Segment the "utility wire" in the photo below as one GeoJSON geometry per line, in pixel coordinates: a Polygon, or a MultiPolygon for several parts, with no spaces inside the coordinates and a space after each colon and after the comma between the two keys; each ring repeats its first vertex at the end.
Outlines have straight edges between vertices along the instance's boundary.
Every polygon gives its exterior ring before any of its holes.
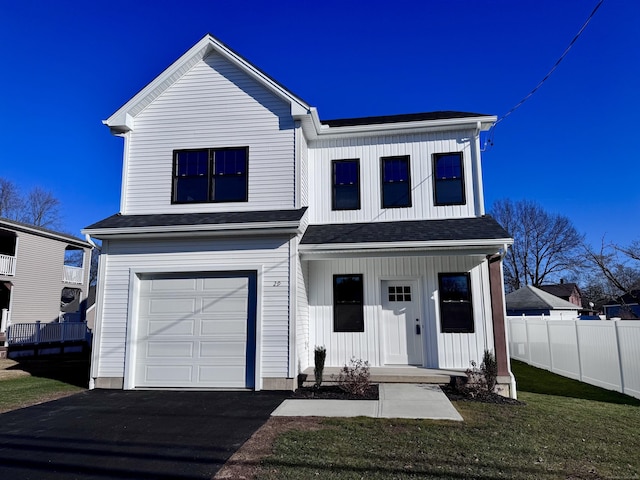
{"type": "Polygon", "coordinates": [[[550,70],[545,76],[525,97],[506,113],[499,118],[489,131],[482,150],[485,151],[488,143],[492,147],[495,127],[515,111],[533,95],[548,79],[561,63],[588,25],[604,1],[605,0],[600,0],[582,26],[550,70]]]}

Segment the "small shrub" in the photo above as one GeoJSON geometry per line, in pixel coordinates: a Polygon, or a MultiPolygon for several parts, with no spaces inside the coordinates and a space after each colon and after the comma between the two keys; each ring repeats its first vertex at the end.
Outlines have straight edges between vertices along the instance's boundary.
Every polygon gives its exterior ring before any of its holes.
{"type": "Polygon", "coordinates": [[[485,350],[482,362],[479,367],[475,361],[471,361],[471,368],[466,370],[467,379],[456,378],[455,383],[455,389],[462,394],[475,398],[489,395],[493,393],[497,382],[497,363],[492,352],[485,350]]]}
{"type": "Polygon", "coordinates": [[[323,346],[316,346],[314,350],[314,367],[315,387],[320,388],[322,381],[323,374],[326,356],[326,348],[323,346]]]}
{"type": "Polygon", "coordinates": [[[354,395],[363,396],[370,389],[370,369],[368,361],[365,361],[352,357],[349,365],[345,365],[341,370],[336,379],[336,381],[341,389],[346,392],[354,395]]]}

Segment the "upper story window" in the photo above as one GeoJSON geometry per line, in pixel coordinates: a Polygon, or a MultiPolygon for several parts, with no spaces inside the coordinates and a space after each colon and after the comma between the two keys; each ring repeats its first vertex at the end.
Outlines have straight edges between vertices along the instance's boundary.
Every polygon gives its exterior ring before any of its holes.
{"type": "Polygon", "coordinates": [[[455,205],[463,205],[466,203],[464,190],[462,152],[452,153],[434,154],[434,202],[436,206],[455,205]]]}
{"type": "Polygon", "coordinates": [[[332,210],[356,210],[360,209],[360,191],[359,168],[359,159],[350,159],[348,160],[336,160],[332,161],[332,210]]]}
{"type": "Polygon", "coordinates": [[[248,202],[248,147],[239,148],[207,149],[174,151],[173,180],[173,194],[172,203],[241,202],[248,202]]]}
{"type": "Polygon", "coordinates": [[[474,327],[470,277],[468,273],[440,273],[438,278],[439,282],[439,297],[441,329],[441,333],[474,333],[474,327]]]}
{"type": "Polygon", "coordinates": [[[410,169],[410,163],[409,156],[396,156],[392,157],[381,157],[382,181],[382,208],[411,207],[411,192],[410,169]]]}

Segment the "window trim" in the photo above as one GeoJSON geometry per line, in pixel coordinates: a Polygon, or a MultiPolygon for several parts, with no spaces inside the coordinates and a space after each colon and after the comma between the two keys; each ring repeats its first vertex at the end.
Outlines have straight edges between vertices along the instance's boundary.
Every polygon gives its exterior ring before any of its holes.
{"type": "Polygon", "coordinates": [[[464,157],[463,152],[442,152],[433,154],[433,198],[435,206],[449,206],[466,205],[465,171],[464,164],[464,157]],[[460,202],[439,202],[437,193],[438,189],[438,183],[444,181],[452,181],[450,180],[440,180],[437,176],[437,162],[438,158],[446,156],[452,156],[457,155],[460,161],[460,172],[461,172],[459,181],[461,186],[461,191],[462,193],[460,202]]]}
{"type": "Polygon", "coordinates": [[[241,203],[248,202],[249,192],[249,146],[242,147],[222,147],[181,149],[173,150],[172,161],[171,204],[187,205],[192,204],[221,203],[241,203]],[[212,187],[215,174],[215,152],[229,150],[245,150],[245,157],[246,161],[245,170],[245,191],[244,200],[215,200],[212,196],[212,187]],[[202,152],[207,151],[207,200],[203,201],[182,201],[176,200],[178,191],[177,188],[177,181],[179,177],[177,175],[177,158],[180,153],[193,152],[202,152]]]}
{"type": "Polygon", "coordinates": [[[412,208],[412,193],[411,164],[410,155],[394,155],[388,156],[380,157],[380,181],[381,208],[385,209],[392,208],[412,208]],[[406,159],[407,163],[407,205],[385,205],[385,190],[384,185],[393,182],[385,182],[384,177],[384,169],[385,161],[390,159],[406,159]]]}
{"type": "Polygon", "coordinates": [[[361,210],[361,202],[360,159],[358,158],[353,158],[351,159],[336,159],[331,161],[331,174],[332,202],[332,211],[340,211],[361,210]],[[357,179],[356,189],[357,191],[357,207],[353,208],[339,208],[336,204],[336,175],[335,166],[340,163],[350,163],[354,161],[356,165],[357,179]]]}
{"type": "Polygon", "coordinates": [[[333,274],[332,288],[333,318],[333,333],[364,333],[364,281],[363,274],[353,274],[346,273],[342,274],[333,274]],[[336,300],[336,295],[337,279],[340,277],[359,277],[360,281],[360,297],[361,297],[359,305],[360,307],[361,325],[360,329],[337,329],[337,310],[338,304],[336,300]]]}
{"type": "Polygon", "coordinates": [[[473,305],[473,297],[471,277],[469,272],[440,272],[438,275],[438,297],[440,324],[440,333],[475,333],[475,319],[473,305]],[[443,310],[442,281],[442,277],[452,277],[455,276],[462,276],[466,278],[468,292],[469,318],[470,325],[466,327],[445,327],[445,324],[443,310]]]}

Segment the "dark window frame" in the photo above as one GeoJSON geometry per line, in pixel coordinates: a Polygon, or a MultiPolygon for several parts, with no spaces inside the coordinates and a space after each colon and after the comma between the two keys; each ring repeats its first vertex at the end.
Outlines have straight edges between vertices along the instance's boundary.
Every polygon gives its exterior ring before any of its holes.
{"type": "Polygon", "coordinates": [[[392,208],[412,208],[411,165],[410,155],[398,155],[396,156],[386,156],[380,158],[381,204],[383,209],[392,208]],[[407,166],[406,194],[407,200],[406,204],[398,205],[388,205],[385,199],[385,184],[392,184],[396,182],[385,181],[385,160],[398,160],[400,159],[406,160],[407,166]]]}
{"type": "Polygon", "coordinates": [[[331,174],[332,196],[332,210],[334,211],[361,210],[361,202],[360,159],[358,158],[354,158],[352,159],[339,159],[331,161],[331,174]],[[357,176],[355,188],[357,192],[357,207],[338,207],[337,202],[337,193],[339,185],[337,184],[336,173],[336,165],[342,163],[355,163],[357,176]]]}
{"type": "Polygon", "coordinates": [[[364,332],[364,287],[363,274],[335,274],[333,277],[333,286],[332,290],[333,296],[333,332],[338,333],[360,333],[364,332]],[[342,296],[337,293],[338,283],[338,279],[342,277],[354,277],[358,278],[360,283],[359,300],[358,299],[347,302],[343,301],[339,303],[338,297],[342,296]],[[352,327],[343,325],[350,319],[342,318],[342,309],[347,306],[359,306],[358,318],[356,320],[356,326],[352,327]]]}
{"type": "Polygon", "coordinates": [[[234,203],[239,203],[248,202],[249,184],[249,146],[244,147],[199,148],[174,150],[172,158],[172,181],[171,204],[234,203]],[[221,176],[215,172],[215,156],[216,152],[230,151],[233,150],[245,150],[245,169],[244,174],[236,176],[244,178],[244,196],[242,200],[224,200],[216,199],[213,187],[216,178],[221,176]],[[207,191],[206,200],[196,200],[192,201],[186,200],[177,200],[178,196],[178,180],[186,176],[178,176],[178,156],[182,153],[188,153],[191,152],[207,152],[207,191]]]}
{"type": "Polygon", "coordinates": [[[466,205],[465,177],[464,166],[464,157],[463,152],[446,152],[442,153],[433,154],[433,181],[434,203],[435,206],[445,206],[466,205]],[[437,168],[438,158],[447,157],[450,156],[458,156],[460,163],[460,178],[439,178],[437,174],[437,168]],[[452,183],[453,182],[460,183],[461,196],[460,201],[454,202],[449,202],[439,201],[438,196],[438,185],[444,183],[452,183]]]}
{"type": "Polygon", "coordinates": [[[475,333],[475,325],[473,307],[473,300],[471,279],[469,272],[447,272],[438,274],[438,292],[440,312],[440,327],[441,333],[475,333]],[[442,281],[445,277],[464,277],[466,281],[467,298],[464,300],[445,300],[442,281]],[[451,319],[446,317],[453,315],[463,315],[467,318],[459,318],[453,319],[454,326],[450,325],[451,319]]]}

